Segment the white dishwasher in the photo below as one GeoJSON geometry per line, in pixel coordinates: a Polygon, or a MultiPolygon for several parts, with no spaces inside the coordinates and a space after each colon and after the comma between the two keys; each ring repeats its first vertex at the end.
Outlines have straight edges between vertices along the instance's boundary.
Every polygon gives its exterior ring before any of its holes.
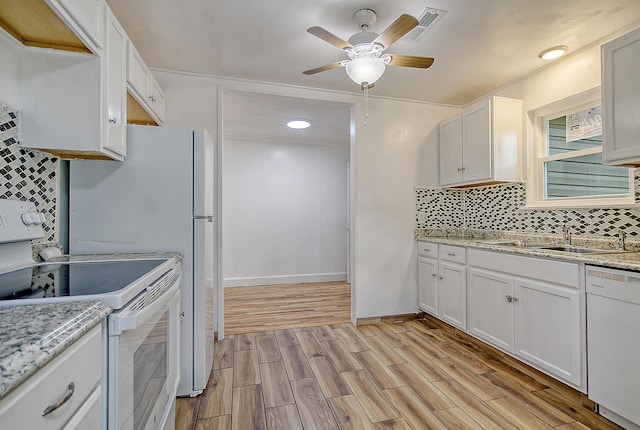
{"type": "Polygon", "coordinates": [[[599,404],[600,414],[628,429],[640,429],[640,367],[639,363],[640,351],[640,273],[592,266],[587,266],[586,290],[587,294],[587,334],[588,356],[588,397],[599,404]]]}

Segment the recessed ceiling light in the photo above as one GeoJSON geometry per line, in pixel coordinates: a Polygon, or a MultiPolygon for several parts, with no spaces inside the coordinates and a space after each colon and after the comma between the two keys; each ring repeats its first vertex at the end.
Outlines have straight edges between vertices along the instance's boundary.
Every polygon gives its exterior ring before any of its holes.
{"type": "Polygon", "coordinates": [[[306,120],[299,119],[295,119],[287,122],[287,127],[294,129],[304,129],[309,127],[310,126],[310,122],[306,120]]]}
{"type": "Polygon", "coordinates": [[[546,60],[552,60],[560,57],[564,55],[568,51],[568,47],[564,45],[556,46],[547,49],[539,53],[539,58],[546,60]]]}

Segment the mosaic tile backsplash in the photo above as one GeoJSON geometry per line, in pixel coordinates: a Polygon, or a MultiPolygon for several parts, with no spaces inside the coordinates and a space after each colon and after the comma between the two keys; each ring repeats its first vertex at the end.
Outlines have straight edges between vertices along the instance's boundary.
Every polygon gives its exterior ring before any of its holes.
{"type": "MultiPolygon", "coordinates": [[[[416,210],[416,228],[435,229],[477,229],[526,233],[561,234],[563,225],[569,224],[574,234],[594,236],[614,236],[620,228],[631,237],[640,239],[640,208],[606,208],[554,210],[526,209],[526,187],[524,183],[510,183],[482,187],[459,189],[433,189],[415,188],[416,210]]],[[[636,203],[640,194],[640,180],[636,170],[636,203]]]]}
{"type": "Polygon", "coordinates": [[[0,178],[0,198],[32,201],[38,211],[46,214],[47,221],[43,226],[45,238],[34,242],[39,243],[52,242],[56,240],[55,227],[57,188],[57,180],[56,176],[58,159],[44,154],[38,151],[32,151],[21,148],[18,143],[18,115],[16,111],[8,106],[0,103],[0,178]]]}

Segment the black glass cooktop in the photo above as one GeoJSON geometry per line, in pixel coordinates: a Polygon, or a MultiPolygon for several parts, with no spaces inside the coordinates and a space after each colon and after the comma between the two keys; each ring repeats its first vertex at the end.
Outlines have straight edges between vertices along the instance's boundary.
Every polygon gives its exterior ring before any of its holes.
{"type": "Polygon", "coordinates": [[[167,260],[153,259],[151,260],[134,260],[112,261],[60,263],[51,263],[39,265],[0,274],[0,300],[10,300],[36,298],[75,296],[110,293],[120,290],[167,260]]]}

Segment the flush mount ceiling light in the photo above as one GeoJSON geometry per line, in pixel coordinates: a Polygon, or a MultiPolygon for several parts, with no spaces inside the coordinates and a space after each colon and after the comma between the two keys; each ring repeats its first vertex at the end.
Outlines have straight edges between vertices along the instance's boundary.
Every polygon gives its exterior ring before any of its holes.
{"type": "Polygon", "coordinates": [[[295,129],[304,129],[309,127],[310,126],[310,122],[306,120],[300,119],[293,119],[289,121],[288,121],[286,125],[290,128],[295,129]]]}
{"type": "Polygon", "coordinates": [[[544,60],[551,60],[556,59],[564,55],[568,51],[568,47],[564,45],[558,45],[560,46],[555,46],[547,49],[539,53],[539,57],[544,60]]]}
{"type": "Polygon", "coordinates": [[[407,14],[403,14],[380,34],[368,30],[376,23],[377,15],[372,9],[362,9],[355,12],[353,16],[354,23],[360,28],[361,32],[354,34],[346,41],[319,26],[310,27],[306,30],[311,34],[343,50],[350,58],[303,72],[307,76],[344,66],[349,77],[364,90],[368,90],[384,73],[386,65],[426,69],[431,66],[434,60],[433,58],[391,54],[383,52],[419,24],[417,19],[407,14]]]}

